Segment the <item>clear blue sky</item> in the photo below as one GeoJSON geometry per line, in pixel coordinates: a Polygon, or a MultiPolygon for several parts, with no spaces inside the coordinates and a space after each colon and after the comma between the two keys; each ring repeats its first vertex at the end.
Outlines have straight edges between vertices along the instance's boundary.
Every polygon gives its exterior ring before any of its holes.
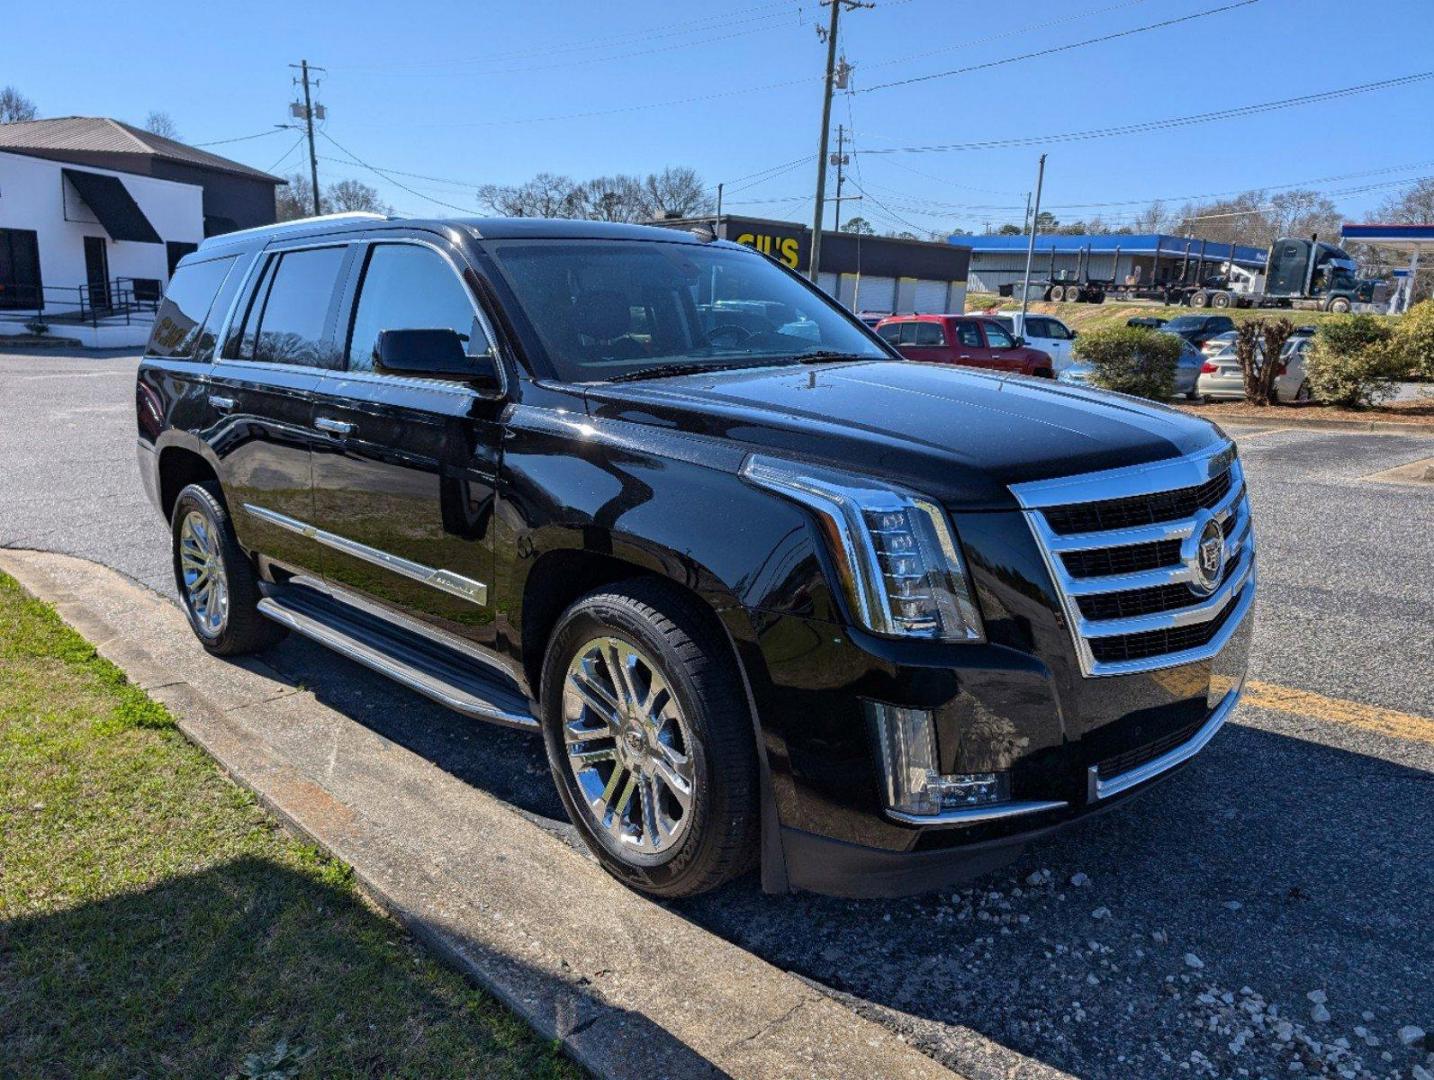
{"type": "MultiPolygon", "coordinates": [[[[627,0],[486,0],[482,3],[188,3],[8,5],[0,47],[0,78],[36,100],[42,115],[108,115],[140,123],[151,108],[169,112],[192,144],[249,135],[288,120],[291,64],[303,57],[327,69],[318,96],[328,109],[327,134],[374,166],[444,179],[399,177],[416,195],[349,163],[333,143],[319,139],[321,181],[362,178],[403,213],[452,213],[424,197],[473,208],[478,184],[516,182],[542,170],[584,177],[691,164],[710,184],[727,181],[727,208],[781,219],[810,220],[814,162],[755,183],[738,179],[815,153],[824,49],[814,29],[826,16],[813,0],[715,0],[707,4],[627,0]]],[[[832,119],[854,127],[857,151],[1083,131],[1241,106],[1434,70],[1434,0],[1259,0],[1247,6],[1120,39],[950,77],[837,97],[832,119]]],[[[1434,80],[1330,102],[1153,133],[1026,147],[857,157],[860,183],[877,200],[845,207],[885,228],[947,229],[1018,220],[1040,151],[1049,151],[1045,203],[1064,221],[1095,212],[1069,204],[1174,198],[1393,169],[1312,186],[1341,190],[1434,174],[1434,80]]],[[[856,88],[1008,58],[1220,7],[1232,0],[1045,0],[1002,4],[923,0],[876,0],[876,8],[844,15],[842,41],[856,88]]],[[[290,172],[306,163],[293,131],[211,148],[255,167],[290,172]]],[[[1337,196],[1351,219],[1366,215],[1392,188],[1337,196]]],[[[1117,222],[1139,206],[1101,209],[1117,222]]]]}

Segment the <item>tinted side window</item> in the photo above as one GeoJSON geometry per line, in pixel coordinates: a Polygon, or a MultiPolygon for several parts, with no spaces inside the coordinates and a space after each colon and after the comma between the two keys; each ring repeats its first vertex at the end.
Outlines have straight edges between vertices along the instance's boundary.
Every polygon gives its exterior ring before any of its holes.
{"type": "Polygon", "coordinates": [[[902,323],[890,323],[878,327],[877,332],[880,337],[889,343],[894,345],[899,343],[902,323]]]}
{"type": "Polygon", "coordinates": [[[984,347],[978,326],[971,322],[962,322],[958,324],[957,331],[958,340],[962,346],[978,348],[984,347]]]}
{"type": "Polygon", "coordinates": [[[996,349],[1009,349],[1015,347],[1014,339],[1003,329],[995,324],[989,323],[984,326],[989,347],[996,349]]]}
{"type": "Polygon", "coordinates": [[[349,370],[373,370],[379,332],[387,329],[451,329],[464,338],[468,355],[478,355],[490,348],[487,340],[469,341],[470,333],[480,332],[474,321],[474,308],[465,285],[445,258],[427,248],[409,244],[377,244],[369,254],[353,318],[347,353],[349,370]]]}
{"type": "Polygon", "coordinates": [[[325,367],[338,367],[324,340],[326,324],[346,251],[342,246],[285,252],[280,257],[258,323],[253,359],[266,362],[325,367]]]}
{"type": "Polygon", "coordinates": [[[944,332],[940,324],[931,322],[918,322],[913,324],[915,337],[913,344],[920,346],[941,346],[946,343],[944,332]]]}
{"type": "Polygon", "coordinates": [[[152,356],[189,359],[194,357],[201,330],[220,289],[236,260],[235,256],[186,265],[175,272],[157,314],[146,352],[152,356]]]}

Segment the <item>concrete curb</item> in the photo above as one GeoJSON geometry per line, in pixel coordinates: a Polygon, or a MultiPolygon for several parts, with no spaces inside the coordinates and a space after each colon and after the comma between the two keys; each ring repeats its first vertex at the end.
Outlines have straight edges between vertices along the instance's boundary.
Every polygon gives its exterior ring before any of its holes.
{"type": "Polygon", "coordinates": [[[1304,420],[1269,419],[1205,416],[1198,411],[1182,409],[1187,414],[1209,420],[1224,427],[1237,427],[1266,429],[1367,432],[1399,434],[1434,437],[1434,425],[1383,421],[1348,420],[1333,418],[1312,418],[1304,420]]]}
{"type": "Polygon", "coordinates": [[[588,859],[507,805],[327,706],[259,661],[225,662],[199,649],[179,609],[110,569],[74,557],[0,549],[0,568],[41,599],[178,719],[181,730],[288,825],[352,867],[363,889],[443,958],[512,1008],[544,1038],[559,1040],[570,1056],[598,1077],[904,1078],[949,1080],[956,1075],[809,984],[622,887],[588,859]]]}

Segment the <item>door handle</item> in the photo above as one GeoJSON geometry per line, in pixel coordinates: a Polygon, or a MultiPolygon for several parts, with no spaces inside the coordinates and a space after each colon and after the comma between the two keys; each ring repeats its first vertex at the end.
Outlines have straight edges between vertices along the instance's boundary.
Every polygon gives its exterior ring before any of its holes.
{"type": "Polygon", "coordinates": [[[321,417],[314,420],[314,426],[320,430],[339,435],[349,435],[355,430],[355,424],[330,418],[321,417]]]}
{"type": "Polygon", "coordinates": [[[236,401],[234,398],[218,395],[208,395],[208,403],[217,410],[226,411],[233,409],[236,405],[236,401]]]}

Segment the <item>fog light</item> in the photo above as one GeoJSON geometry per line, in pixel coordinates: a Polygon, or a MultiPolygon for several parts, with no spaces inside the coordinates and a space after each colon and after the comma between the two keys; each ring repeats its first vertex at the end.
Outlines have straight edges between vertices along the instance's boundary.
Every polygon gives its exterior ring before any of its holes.
{"type": "Polygon", "coordinates": [[[864,706],[873,724],[881,758],[885,799],[890,810],[905,814],[930,816],[953,810],[999,802],[1009,798],[1009,776],[1003,772],[942,775],[939,770],[933,715],[930,711],[909,709],[867,700],[864,706]]]}

